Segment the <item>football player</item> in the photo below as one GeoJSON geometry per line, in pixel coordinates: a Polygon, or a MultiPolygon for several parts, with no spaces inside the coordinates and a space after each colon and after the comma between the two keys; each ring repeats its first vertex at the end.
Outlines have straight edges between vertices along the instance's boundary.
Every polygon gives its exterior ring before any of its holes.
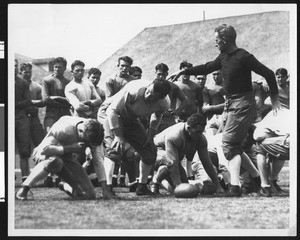
{"type": "Polygon", "coordinates": [[[73,116],[64,116],[59,119],[51,128],[41,143],[33,150],[32,158],[36,165],[28,177],[23,183],[21,189],[16,193],[16,198],[20,200],[27,200],[27,194],[31,187],[37,182],[45,178],[50,173],[54,173],[72,187],[72,191],[68,191],[62,186],[61,190],[78,199],[95,199],[96,195],[92,184],[89,179],[87,174],[78,161],[73,157],[73,153],[81,153],[88,147],[91,149],[93,158],[93,165],[103,191],[103,199],[109,199],[113,198],[112,193],[107,189],[105,172],[103,164],[103,158],[101,149],[104,135],[103,127],[97,120],[84,118],[73,116]]]}

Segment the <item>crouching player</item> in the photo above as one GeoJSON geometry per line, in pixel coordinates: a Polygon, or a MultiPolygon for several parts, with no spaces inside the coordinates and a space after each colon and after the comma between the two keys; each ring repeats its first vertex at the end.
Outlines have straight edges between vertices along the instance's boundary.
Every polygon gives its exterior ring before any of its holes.
{"type": "Polygon", "coordinates": [[[103,156],[101,156],[101,149],[104,136],[103,126],[96,120],[72,116],[63,116],[53,125],[41,143],[34,149],[32,158],[36,165],[28,177],[23,183],[21,189],[16,193],[16,198],[20,200],[27,200],[27,194],[30,188],[37,182],[45,178],[50,173],[55,173],[72,188],[70,192],[63,188],[60,188],[76,199],[95,199],[96,195],[92,184],[89,179],[87,174],[78,161],[73,157],[73,153],[81,153],[85,151],[86,147],[90,148],[92,152],[94,167],[103,191],[103,198],[108,199],[112,198],[111,192],[107,189],[105,172],[103,164],[103,156]]]}
{"type": "Polygon", "coordinates": [[[290,142],[291,124],[286,123],[287,119],[292,119],[291,113],[289,109],[282,109],[276,113],[278,114],[274,116],[272,112],[268,113],[264,119],[261,122],[257,123],[257,127],[254,132],[254,138],[257,142],[257,163],[260,174],[261,180],[261,189],[259,193],[260,196],[271,197],[271,193],[279,193],[284,192],[277,183],[278,176],[284,165],[285,160],[289,160],[290,156],[289,152],[290,146],[290,142]]]}
{"type": "Polygon", "coordinates": [[[158,193],[158,188],[162,181],[163,180],[168,178],[172,179],[169,182],[171,186],[168,186],[168,190],[171,192],[180,184],[188,181],[186,174],[181,164],[181,162],[187,152],[194,148],[197,152],[205,170],[212,181],[214,185],[214,192],[222,191],[218,179],[217,174],[209,157],[207,147],[207,141],[203,133],[206,123],[206,118],[202,115],[195,113],[188,118],[187,122],[180,122],[166,129],[162,132],[156,135],[154,139],[154,142],[158,150],[157,158],[155,166],[157,171],[153,178],[153,183],[151,187],[151,191],[158,193]]]}

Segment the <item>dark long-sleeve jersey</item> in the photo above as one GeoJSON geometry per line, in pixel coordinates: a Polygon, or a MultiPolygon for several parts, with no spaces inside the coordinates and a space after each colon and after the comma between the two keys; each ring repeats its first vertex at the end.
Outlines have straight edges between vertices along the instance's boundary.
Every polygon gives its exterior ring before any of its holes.
{"type": "Polygon", "coordinates": [[[239,48],[231,53],[222,53],[213,61],[208,62],[205,64],[186,69],[183,74],[190,75],[206,75],[213,72],[217,70],[221,70],[223,78],[223,84],[224,90],[226,95],[238,94],[246,92],[252,91],[251,70],[265,78],[270,88],[271,95],[275,95],[278,94],[278,88],[276,82],[275,76],[273,71],[264,65],[260,62],[251,54],[243,49],[239,48]]]}

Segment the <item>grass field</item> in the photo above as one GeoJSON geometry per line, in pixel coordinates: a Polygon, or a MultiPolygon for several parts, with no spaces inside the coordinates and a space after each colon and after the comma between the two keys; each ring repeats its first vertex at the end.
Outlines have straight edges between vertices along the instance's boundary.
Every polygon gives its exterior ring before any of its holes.
{"type": "MultiPolygon", "coordinates": [[[[280,174],[280,185],[286,192],[285,194],[274,196],[270,198],[247,196],[236,198],[230,198],[207,196],[199,196],[193,199],[178,199],[161,189],[160,197],[138,197],[133,193],[129,193],[127,188],[116,188],[117,194],[123,199],[119,200],[104,201],[101,197],[101,189],[97,189],[97,200],[84,200],[86,201],[73,200],[63,192],[56,188],[32,188],[33,196],[29,193],[29,201],[15,201],[15,229],[134,229],[244,229],[289,229],[290,208],[289,201],[289,168],[285,167],[280,174]]],[[[19,189],[20,183],[21,182],[17,181],[15,191],[19,189]]]]}

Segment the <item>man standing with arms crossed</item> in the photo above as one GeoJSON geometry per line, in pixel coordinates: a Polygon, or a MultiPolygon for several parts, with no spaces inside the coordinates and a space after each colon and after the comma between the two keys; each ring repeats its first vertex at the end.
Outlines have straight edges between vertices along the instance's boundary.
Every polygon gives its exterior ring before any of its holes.
{"type": "Polygon", "coordinates": [[[83,79],[84,73],[84,68],[85,64],[79,60],[77,60],[72,63],[71,68],[72,74],[74,79],[66,85],[65,90],[65,96],[72,106],[74,110],[74,115],[86,118],[91,118],[96,119],[98,110],[102,102],[102,101],[96,90],[94,86],[89,80],[83,79]]]}

